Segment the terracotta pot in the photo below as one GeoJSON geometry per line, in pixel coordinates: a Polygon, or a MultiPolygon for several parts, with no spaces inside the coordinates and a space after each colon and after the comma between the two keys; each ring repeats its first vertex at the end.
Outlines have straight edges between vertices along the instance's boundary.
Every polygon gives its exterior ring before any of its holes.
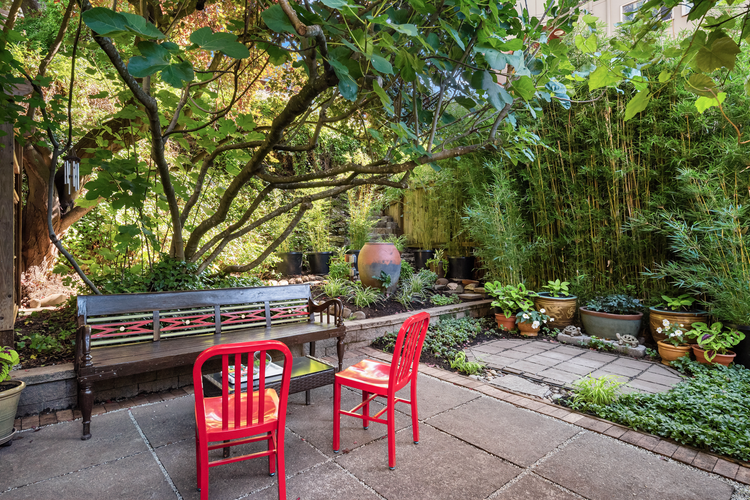
{"type": "Polygon", "coordinates": [[[520,334],[526,336],[537,336],[541,326],[534,328],[532,327],[532,323],[526,322],[520,322],[515,326],[517,326],[520,334]]]}
{"type": "Polygon", "coordinates": [[[565,297],[552,297],[548,292],[541,292],[538,296],[533,299],[536,310],[545,309],[545,313],[556,321],[548,321],[547,326],[550,328],[556,328],[563,329],[573,323],[577,308],[577,297],[572,295],[565,297]]]}
{"type": "Polygon", "coordinates": [[[585,307],[580,307],[581,321],[588,336],[595,336],[609,340],[617,340],[616,334],[638,336],[640,329],[643,313],[628,315],[613,314],[589,310],[585,307]]]}
{"type": "Polygon", "coordinates": [[[511,315],[509,318],[502,313],[499,314],[495,314],[497,325],[500,330],[512,331],[516,328],[515,315],[511,315]]]}
{"type": "Polygon", "coordinates": [[[657,328],[663,327],[663,320],[666,319],[671,323],[680,325],[684,325],[684,331],[690,330],[693,323],[698,322],[707,322],[709,316],[706,311],[686,312],[675,312],[653,307],[650,307],[649,325],[652,338],[657,342],[665,340],[665,334],[656,332],[657,328]]]}
{"type": "Polygon", "coordinates": [[[364,245],[359,254],[357,261],[357,265],[361,281],[364,285],[375,288],[382,288],[382,283],[378,278],[384,271],[391,279],[390,289],[395,289],[399,278],[401,267],[401,255],[392,243],[382,242],[369,242],[364,245]]]}
{"type": "Polygon", "coordinates": [[[733,351],[728,350],[726,354],[717,354],[710,363],[705,356],[705,351],[696,344],[692,344],[691,346],[694,353],[696,357],[696,361],[700,363],[707,364],[721,364],[727,366],[733,361],[736,355],[733,351]]]}
{"type": "Polygon", "coordinates": [[[690,345],[675,346],[671,344],[662,341],[658,341],[658,352],[662,359],[661,364],[670,365],[672,361],[689,354],[692,350],[690,345]]]}
{"type": "Polygon", "coordinates": [[[18,429],[14,429],[14,422],[21,393],[25,387],[25,382],[18,380],[8,380],[0,384],[0,445],[10,440],[18,429]]]}

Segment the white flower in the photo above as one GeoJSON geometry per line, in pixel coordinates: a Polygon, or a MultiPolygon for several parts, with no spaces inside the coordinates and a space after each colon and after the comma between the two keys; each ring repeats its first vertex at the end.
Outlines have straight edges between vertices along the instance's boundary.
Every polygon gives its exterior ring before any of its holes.
{"type": "Polygon", "coordinates": [[[661,332],[663,331],[661,327],[659,327],[655,330],[659,333],[663,333],[661,332]]]}
{"type": "Polygon", "coordinates": [[[554,322],[555,320],[555,318],[550,318],[549,321],[554,322]]]}
{"type": "Polygon", "coordinates": [[[529,319],[529,315],[525,313],[523,315],[524,320],[525,319],[529,319]]]}
{"type": "Polygon", "coordinates": [[[543,320],[543,324],[544,322],[546,325],[547,321],[548,320],[543,320]]]}
{"type": "Polygon", "coordinates": [[[680,327],[684,328],[684,324],[680,324],[680,327]]]}
{"type": "Polygon", "coordinates": [[[547,311],[543,308],[539,310],[540,313],[545,314],[546,312],[547,311]]]}
{"type": "Polygon", "coordinates": [[[675,336],[682,336],[683,334],[684,333],[680,330],[677,330],[674,332],[675,336]]]}
{"type": "Polygon", "coordinates": [[[535,328],[539,328],[540,325],[539,321],[534,321],[532,324],[532,328],[537,329],[535,328]]]}
{"type": "Polygon", "coordinates": [[[662,323],[664,327],[668,327],[670,324],[670,322],[666,319],[664,319],[662,323]]]}

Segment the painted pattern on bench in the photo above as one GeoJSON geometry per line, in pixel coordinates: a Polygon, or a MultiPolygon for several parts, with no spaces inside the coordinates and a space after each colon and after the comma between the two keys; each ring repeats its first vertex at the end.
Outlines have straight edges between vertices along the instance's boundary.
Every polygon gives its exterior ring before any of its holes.
{"type": "MultiPolygon", "coordinates": [[[[99,346],[155,340],[154,323],[154,312],[150,311],[146,314],[140,313],[112,316],[88,317],[86,322],[91,328],[91,346],[99,346]]],[[[212,308],[158,311],[159,331],[159,338],[168,338],[181,336],[216,333],[216,311],[212,308]]],[[[252,327],[266,327],[266,312],[264,303],[249,304],[220,307],[220,326],[223,331],[252,327]]],[[[307,321],[309,317],[308,304],[306,299],[269,302],[269,309],[271,324],[280,324],[307,321]]]]}

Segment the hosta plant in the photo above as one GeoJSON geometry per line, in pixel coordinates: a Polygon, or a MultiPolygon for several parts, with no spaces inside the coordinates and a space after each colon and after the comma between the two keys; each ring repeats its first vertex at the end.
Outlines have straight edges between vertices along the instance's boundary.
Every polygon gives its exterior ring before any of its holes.
{"type": "Polygon", "coordinates": [[[728,350],[738,344],[745,338],[745,334],[737,330],[729,329],[724,329],[724,325],[719,322],[715,322],[709,327],[706,323],[700,322],[692,323],[692,329],[687,335],[695,339],[700,349],[706,352],[704,354],[707,361],[711,362],[715,358],[717,354],[726,354],[728,350]]]}

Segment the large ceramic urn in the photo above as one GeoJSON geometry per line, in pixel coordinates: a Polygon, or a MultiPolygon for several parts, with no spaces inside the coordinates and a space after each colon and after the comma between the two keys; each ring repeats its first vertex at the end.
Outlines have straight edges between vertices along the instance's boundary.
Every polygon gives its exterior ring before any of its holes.
{"type": "Polygon", "coordinates": [[[375,288],[383,288],[383,283],[380,279],[382,271],[391,277],[389,290],[395,290],[399,278],[401,267],[401,257],[399,252],[392,243],[382,242],[369,242],[364,245],[359,254],[357,261],[357,265],[361,281],[364,285],[375,288]]]}

